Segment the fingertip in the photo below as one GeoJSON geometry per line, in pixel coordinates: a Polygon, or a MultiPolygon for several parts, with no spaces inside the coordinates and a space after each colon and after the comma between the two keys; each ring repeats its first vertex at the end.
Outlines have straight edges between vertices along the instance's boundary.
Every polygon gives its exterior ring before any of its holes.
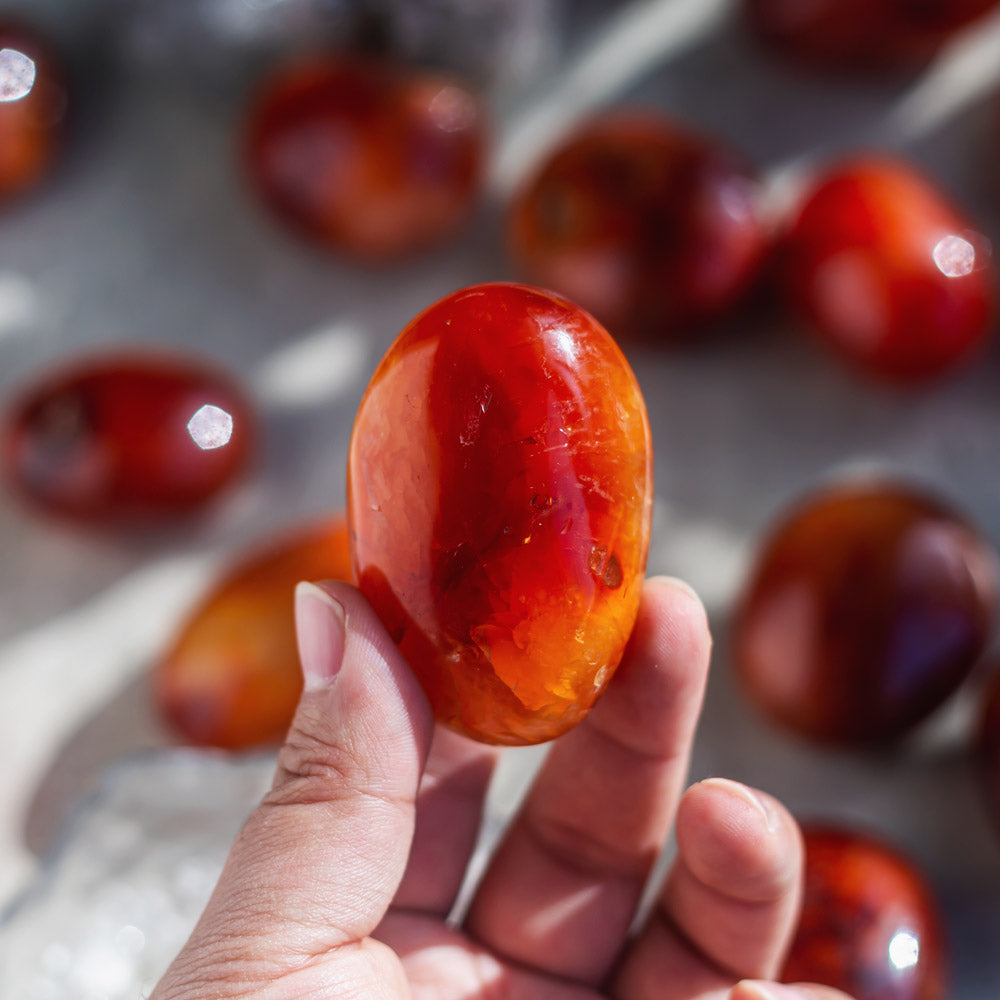
{"type": "Polygon", "coordinates": [[[779,899],[798,885],[802,868],[801,835],[793,818],[779,801],[768,794],[731,779],[714,777],[699,782],[689,788],[679,803],[676,825],[678,847],[685,865],[700,882],[721,893],[744,902],[769,902],[779,899]]]}
{"type": "Polygon", "coordinates": [[[696,592],[685,582],[671,577],[659,576],[645,580],[636,622],[627,648],[623,668],[634,669],[634,664],[652,665],[697,690],[703,686],[708,667],[712,642],[706,610],[696,592]]]}
{"type": "Polygon", "coordinates": [[[700,711],[707,678],[711,644],[706,613],[701,603],[688,585],[667,577],[654,577],[645,581],[637,619],[622,660],[606,692],[594,707],[589,722],[603,731],[614,733],[637,751],[650,756],[687,758],[700,711]]]}
{"type": "Polygon", "coordinates": [[[640,606],[640,615],[644,612],[664,613],[691,634],[692,638],[707,648],[711,645],[711,639],[707,612],[701,598],[691,585],[681,579],[664,575],[650,577],[645,581],[642,602],[640,606]]]}

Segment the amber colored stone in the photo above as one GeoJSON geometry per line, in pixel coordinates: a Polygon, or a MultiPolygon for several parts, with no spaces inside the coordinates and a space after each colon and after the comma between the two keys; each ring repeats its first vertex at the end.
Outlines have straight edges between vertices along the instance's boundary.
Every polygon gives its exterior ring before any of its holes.
{"type": "Polygon", "coordinates": [[[455,233],[469,217],[481,188],[485,151],[485,110],[476,96],[454,79],[376,61],[330,56],[303,60],[280,71],[269,80],[250,111],[244,154],[251,181],[264,202],[289,226],[315,241],[354,257],[377,261],[399,257],[439,242],[455,233]]]}
{"type": "Polygon", "coordinates": [[[0,203],[33,188],[50,172],[64,143],[68,100],[67,84],[58,58],[44,40],[29,29],[9,22],[1,22],[0,27],[0,203]]]}
{"type": "Polygon", "coordinates": [[[956,32],[996,6],[997,0],[807,0],[744,0],[744,11],[752,30],[773,50],[785,58],[805,67],[848,72],[881,72],[916,68],[931,58],[956,32]]]}
{"type": "Polygon", "coordinates": [[[515,197],[508,221],[508,242],[513,259],[528,280],[555,289],[590,311],[617,337],[675,338],[725,314],[744,296],[759,270],[768,238],[758,206],[758,186],[747,165],[722,145],[655,116],[637,112],[619,112],[592,119],[561,144],[515,197]]]}
{"type": "Polygon", "coordinates": [[[611,336],[585,312],[559,296],[521,285],[497,283],[457,290],[423,312],[405,328],[378,367],[362,401],[353,430],[349,454],[348,509],[354,565],[359,584],[420,679],[440,720],[483,741],[512,744],[542,742],[563,732],[584,717],[615,670],[636,617],[649,540],[652,489],[650,432],[644,404],[633,374],[611,336]]]}
{"type": "Polygon", "coordinates": [[[983,650],[993,626],[996,583],[995,555],[985,540],[946,505],[913,486],[860,481],[829,488],[807,498],[786,514],[764,544],[736,609],[733,634],[733,657],[737,673],[750,697],[768,717],[808,738],[839,745],[886,744],[907,732],[943,702],[967,676],[983,650]]]}
{"type": "Polygon", "coordinates": [[[286,734],[303,687],[294,626],[293,596],[296,583],[305,580],[352,580],[346,518],[330,517],[296,530],[241,558],[221,576],[186,619],[154,671],[154,698],[162,716],[186,743],[236,749],[276,742],[286,734]]]}
{"type": "Polygon", "coordinates": [[[2,425],[2,458],[7,481],[31,505],[47,513],[82,521],[112,523],[184,514],[205,504],[233,481],[247,466],[253,434],[249,404],[226,376],[199,362],[173,355],[110,352],[50,369],[12,404],[2,425]]]}
{"type": "Polygon", "coordinates": [[[857,1000],[942,1000],[946,995],[946,946],[938,904],[921,870],[893,846],[869,834],[843,828],[807,825],[803,829],[805,848],[804,898],[800,921],[780,977],[785,982],[813,982],[835,987],[857,1000]]]}
{"type": "Polygon", "coordinates": [[[782,256],[783,281],[789,300],[822,341],[859,369],[884,378],[906,382],[936,376],[969,359],[991,333],[995,310],[995,271],[989,241],[964,220],[939,190],[905,163],[884,158],[867,158],[841,164],[814,182],[786,239],[782,256]]]}

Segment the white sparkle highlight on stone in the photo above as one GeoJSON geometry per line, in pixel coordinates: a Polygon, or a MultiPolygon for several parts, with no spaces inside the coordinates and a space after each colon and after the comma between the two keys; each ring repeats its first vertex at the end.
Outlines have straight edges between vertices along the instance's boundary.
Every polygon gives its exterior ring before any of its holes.
{"type": "Polygon", "coordinates": [[[963,238],[955,235],[947,235],[937,243],[932,252],[935,263],[941,272],[948,277],[963,277],[972,272],[975,266],[976,258],[975,248],[970,242],[963,238]]]}
{"type": "Polygon", "coordinates": [[[187,429],[193,441],[203,450],[210,450],[225,446],[231,439],[234,425],[232,416],[226,411],[212,404],[205,404],[191,418],[187,425],[187,429]]]}
{"type": "Polygon", "coordinates": [[[460,131],[469,127],[474,122],[477,115],[477,108],[475,100],[459,87],[445,86],[437,92],[430,102],[428,108],[431,119],[438,128],[448,133],[460,131]]]}
{"type": "Polygon", "coordinates": [[[914,967],[919,959],[919,941],[915,935],[908,931],[899,931],[890,941],[888,950],[890,962],[894,968],[901,971],[914,967]]]}
{"type": "Polygon", "coordinates": [[[36,67],[34,61],[24,53],[15,49],[3,48],[0,52],[0,102],[13,102],[22,99],[32,91],[36,77],[36,67]]]}

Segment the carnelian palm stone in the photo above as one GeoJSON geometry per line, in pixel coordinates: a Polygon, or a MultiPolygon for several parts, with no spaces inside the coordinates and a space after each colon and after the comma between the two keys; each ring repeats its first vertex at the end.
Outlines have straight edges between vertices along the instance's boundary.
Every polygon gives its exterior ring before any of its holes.
{"type": "Polygon", "coordinates": [[[352,434],[348,475],[348,511],[356,579],[420,679],[440,720],[486,743],[541,743],[570,728],[586,715],[615,670],[636,617],[650,533],[652,453],[648,420],[637,382],[615,342],[591,316],[560,296],[521,285],[496,283],[459,290],[427,309],[405,328],[376,371],[361,404],[352,434]]]}

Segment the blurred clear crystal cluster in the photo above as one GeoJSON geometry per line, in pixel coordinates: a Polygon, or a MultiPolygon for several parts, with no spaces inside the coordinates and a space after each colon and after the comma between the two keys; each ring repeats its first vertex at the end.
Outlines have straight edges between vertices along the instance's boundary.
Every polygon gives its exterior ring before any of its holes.
{"type": "Polygon", "coordinates": [[[235,834],[268,785],[274,762],[268,754],[237,758],[194,751],[171,751],[123,762],[109,770],[99,791],[80,813],[43,876],[7,917],[0,935],[0,996],[14,1000],[129,1000],[147,996],[189,934],[207,900],[235,834]]]}

